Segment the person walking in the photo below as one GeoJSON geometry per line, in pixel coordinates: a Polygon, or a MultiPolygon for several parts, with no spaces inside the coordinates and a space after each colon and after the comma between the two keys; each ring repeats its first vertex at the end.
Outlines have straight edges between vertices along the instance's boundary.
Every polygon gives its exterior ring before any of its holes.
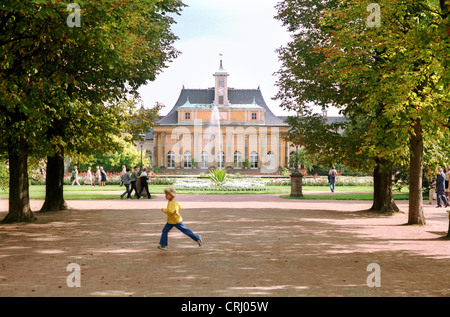
{"type": "Polygon", "coordinates": [[[123,194],[120,195],[120,197],[122,200],[124,196],[127,195],[127,199],[131,199],[130,192],[130,184],[131,176],[129,172],[130,171],[129,168],[126,168],[124,176],[122,178],[123,185],[125,186],[126,190],[123,194]]]}
{"type": "Polygon", "coordinates": [[[95,178],[95,184],[99,185],[100,187],[101,185],[101,176],[100,167],[98,166],[96,167],[95,178]]]}
{"type": "Polygon", "coordinates": [[[88,167],[88,171],[87,171],[84,183],[84,185],[92,185],[93,187],[93,178],[91,170],[91,167],[88,167]]]}
{"type": "Polygon", "coordinates": [[[335,184],[336,180],[337,172],[334,165],[333,167],[332,165],[332,169],[329,171],[329,175],[328,175],[330,187],[331,192],[334,192],[335,188],[335,184]]]}
{"type": "Polygon", "coordinates": [[[103,168],[104,167],[100,167],[101,177],[101,186],[106,186],[106,173],[103,168]]]}
{"type": "Polygon", "coordinates": [[[429,205],[432,205],[433,203],[434,196],[436,192],[435,190],[436,186],[436,180],[435,173],[430,169],[429,168],[425,175],[427,179],[428,183],[429,193],[429,205]]]}
{"type": "Polygon", "coordinates": [[[179,212],[181,208],[181,204],[175,201],[176,192],[175,188],[172,187],[164,189],[165,197],[168,201],[167,208],[160,209],[167,215],[167,222],[163,229],[160,241],[158,248],[162,250],[168,250],[168,234],[171,229],[175,227],[182,232],[198,243],[199,247],[203,245],[203,241],[201,236],[195,234],[183,224],[183,220],[179,212]]]}
{"type": "Polygon", "coordinates": [[[120,174],[121,182],[120,186],[124,185],[124,180],[123,178],[127,171],[127,169],[125,165],[122,165],[122,170],[120,174]]]}
{"type": "Polygon", "coordinates": [[[139,177],[140,181],[140,190],[139,195],[141,199],[143,198],[142,194],[144,187],[146,191],[148,196],[148,199],[151,199],[151,194],[150,194],[147,180],[148,180],[147,168],[144,168],[143,171],[139,177]]]}
{"type": "Polygon", "coordinates": [[[74,166],[74,169],[71,176],[72,184],[70,185],[74,186],[74,182],[75,184],[76,182],[79,187],[80,185],[78,178],[78,171],[77,166],[74,166]]]}
{"type": "Polygon", "coordinates": [[[446,171],[445,176],[446,174],[445,188],[444,192],[447,199],[448,201],[450,198],[450,168],[448,167],[446,167],[446,171]]]}
{"type": "Polygon", "coordinates": [[[136,184],[139,177],[138,172],[138,166],[136,166],[135,165],[134,170],[131,174],[130,182],[131,188],[129,192],[128,198],[131,199],[131,195],[134,189],[136,195],[139,200],[140,198],[140,196],[137,189],[136,184]]]}
{"type": "Polygon", "coordinates": [[[435,208],[440,208],[444,206],[446,207],[450,206],[445,195],[445,174],[443,171],[442,167],[438,167],[438,174],[436,178],[436,185],[437,203],[437,207],[435,208]]]}

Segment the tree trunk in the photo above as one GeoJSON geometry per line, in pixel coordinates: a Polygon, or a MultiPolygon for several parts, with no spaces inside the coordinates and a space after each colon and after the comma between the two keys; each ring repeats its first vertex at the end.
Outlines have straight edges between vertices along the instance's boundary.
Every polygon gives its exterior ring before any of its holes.
{"type": "Polygon", "coordinates": [[[25,140],[20,139],[18,143],[18,150],[10,140],[8,140],[8,152],[10,177],[9,184],[9,211],[5,218],[2,221],[2,223],[25,222],[30,222],[36,220],[31,210],[29,198],[28,161],[27,144],[25,140]]]}
{"type": "Polygon", "coordinates": [[[386,170],[381,163],[377,162],[376,166],[374,170],[374,199],[372,207],[368,210],[383,213],[388,213],[399,212],[399,209],[396,204],[393,196],[392,187],[392,174],[390,170],[386,170]]]}
{"type": "Polygon", "coordinates": [[[47,157],[46,186],[46,191],[45,200],[40,212],[44,212],[64,210],[69,209],[64,199],[63,194],[64,166],[64,150],[60,148],[60,151],[57,151],[55,155],[47,157]]]}
{"type": "Polygon", "coordinates": [[[408,223],[409,225],[416,224],[424,225],[426,223],[423,210],[422,187],[423,158],[423,142],[421,122],[420,119],[416,119],[413,123],[413,127],[414,131],[411,135],[410,146],[410,168],[409,181],[410,185],[409,192],[409,208],[408,223]]]}

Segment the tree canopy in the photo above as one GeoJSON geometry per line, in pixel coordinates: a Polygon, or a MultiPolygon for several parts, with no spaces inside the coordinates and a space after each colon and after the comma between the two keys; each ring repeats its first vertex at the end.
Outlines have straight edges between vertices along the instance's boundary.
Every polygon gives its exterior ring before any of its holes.
{"type": "Polygon", "coordinates": [[[5,93],[0,95],[0,150],[9,155],[10,170],[18,174],[10,178],[10,203],[8,221],[33,219],[28,202],[28,196],[26,160],[29,154],[52,155],[63,150],[83,151],[82,142],[88,139],[99,144],[106,144],[109,137],[108,127],[118,127],[127,101],[138,96],[138,88],[156,77],[179,52],[172,45],[177,38],[169,29],[174,22],[172,14],[179,14],[183,5],[180,0],[121,0],[79,1],[80,10],[71,12],[67,2],[59,0],[46,1],[29,0],[8,2],[0,4],[0,56],[0,90],[5,93]],[[79,19],[79,26],[68,23],[72,13],[79,19]]]}
{"type": "Polygon", "coordinates": [[[449,127],[450,109],[448,101],[448,25],[449,3],[445,1],[420,0],[408,1],[378,1],[380,12],[380,26],[365,22],[373,16],[368,1],[304,1],[287,0],[278,3],[278,17],[293,35],[293,40],[279,51],[283,65],[278,73],[280,90],[277,97],[285,108],[296,110],[303,115],[309,114],[308,105],[312,103],[326,108],[332,105],[340,108],[350,123],[346,127],[352,138],[346,139],[359,147],[356,154],[375,159],[388,167],[394,165],[409,165],[410,175],[410,223],[424,223],[421,198],[421,184],[424,147],[444,141],[444,134],[449,127]]]}

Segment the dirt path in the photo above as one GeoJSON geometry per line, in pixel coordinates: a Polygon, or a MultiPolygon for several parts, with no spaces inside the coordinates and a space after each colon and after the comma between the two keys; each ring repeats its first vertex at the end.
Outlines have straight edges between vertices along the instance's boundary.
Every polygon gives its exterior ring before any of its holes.
{"type": "MultiPolygon", "coordinates": [[[[68,201],[71,211],[45,214],[34,213],[39,220],[31,224],[0,225],[0,296],[245,296],[450,296],[450,241],[442,238],[449,227],[446,211],[425,204],[425,215],[429,224],[422,226],[406,226],[408,202],[397,202],[403,213],[390,216],[379,215],[361,211],[369,208],[372,202],[350,201],[285,200],[276,195],[180,195],[176,198],[183,204],[182,214],[186,225],[204,238],[205,244],[201,247],[175,229],[169,233],[169,252],[156,249],[166,217],[159,210],[167,204],[162,195],[150,200],[116,200],[68,201]],[[66,280],[69,274],[67,267],[72,262],[80,266],[81,287],[68,287],[66,280]],[[369,287],[367,265],[377,263],[380,268],[381,287],[369,287]]],[[[0,200],[0,219],[6,215],[7,200],[0,200]]],[[[43,200],[31,200],[32,210],[39,210],[43,200]]]]}

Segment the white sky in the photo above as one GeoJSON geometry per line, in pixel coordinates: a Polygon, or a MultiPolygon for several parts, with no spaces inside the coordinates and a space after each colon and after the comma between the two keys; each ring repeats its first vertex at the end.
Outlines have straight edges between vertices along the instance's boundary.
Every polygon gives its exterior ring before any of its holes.
{"type": "Polygon", "coordinates": [[[180,39],[173,45],[182,53],[155,80],[139,89],[145,107],[152,107],[157,101],[163,103],[166,107],[161,111],[161,115],[167,114],[176,103],[183,85],[187,88],[205,89],[214,86],[214,79],[212,75],[219,67],[220,58],[219,54],[223,54],[223,67],[229,73],[228,82],[229,87],[239,89],[255,89],[260,86],[264,99],[271,110],[277,115],[285,115],[292,114],[285,111],[279,106],[279,101],[272,100],[279,89],[275,86],[278,77],[272,75],[281,67],[275,50],[289,41],[290,37],[279,21],[274,19],[276,12],[274,7],[279,0],[183,0],[186,5],[180,16],[176,17],[177,24],[173,26],[172,30],[180,39]]]}

